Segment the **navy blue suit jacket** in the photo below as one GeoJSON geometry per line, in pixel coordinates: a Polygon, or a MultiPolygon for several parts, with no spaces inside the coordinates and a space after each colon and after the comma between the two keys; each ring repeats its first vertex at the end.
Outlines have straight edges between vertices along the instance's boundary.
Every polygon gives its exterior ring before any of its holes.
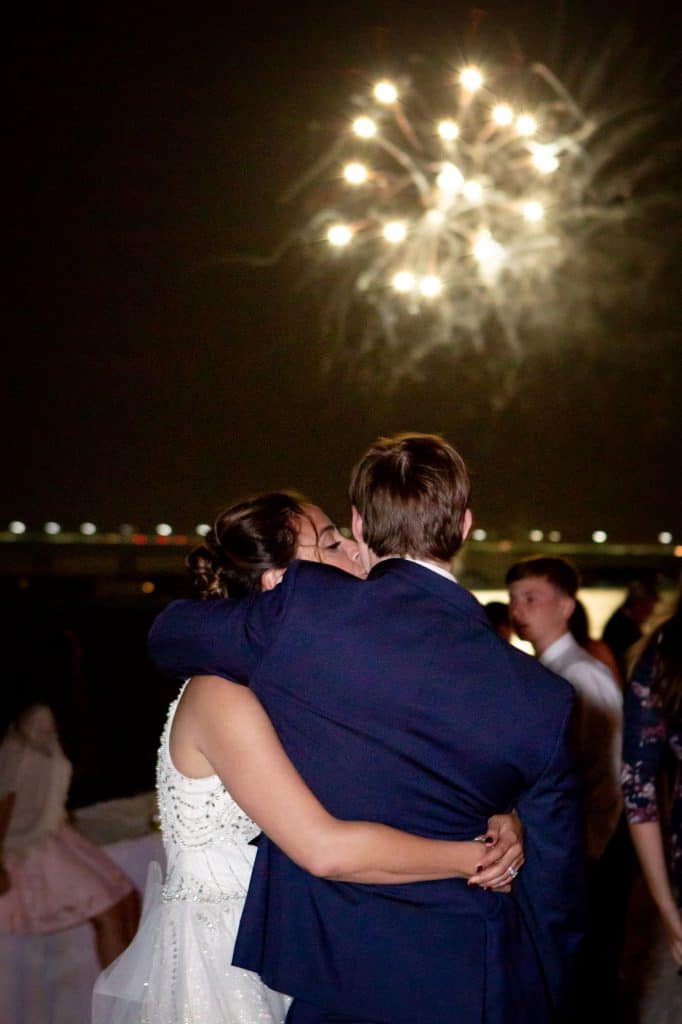
{"type": "Polygon", "coordinates": [[[497,637],[476,599],[458,584],[406,559],[380,561],[365,583],[327,566],[295,561],[275,590],[240,601],[176,601],[159,616],[150,634],[150,651],[157,665],[170,675],[215,674],[248,683],[264,704],[292,761],[328,810],[339,818],[376,820],[428,837],[466,839],[485,831],[489,815],[516,807],[525,826],[526,859],[513,897],[468,887],[462,879],[404,885],[358,885],[315,878],[295,865],[265,837],[260,844],[233,962],[258,972],[270,986],[329,1010],[371,1020],[428,1024],[525,1024],[551,1021],[561,1004],[582,927],[584,854],[579,793],[568,738],[573,692],[571,686],[497,637]]]}

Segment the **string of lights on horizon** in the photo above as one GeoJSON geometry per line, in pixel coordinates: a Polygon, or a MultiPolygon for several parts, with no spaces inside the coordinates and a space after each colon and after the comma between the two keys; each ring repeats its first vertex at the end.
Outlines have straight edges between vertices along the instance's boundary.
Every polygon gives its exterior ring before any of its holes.
{"type": "Polygon", "coordinates": [[[624,205],[601,199],[595,185],[595,167],[589,149],[600,127],[596,119],[587,116],[553,73],[542,64],[532,64],[519,71],[468,66],[445,74],[439,88],[419,89],[414,79],[380,79],[355,98],[329,151],[290,193],[304,193],[314,211],[298,234],[312,265],[339,273],[339,323],[344,321],[348,307],[359,299],[377,314],[373,332],[384,343],[398,343],[404,330],[419,324],[416,358],[436,345],[467,340],[481,348],[491,315],[500,327],[510,352],[519,352],[521,325],[541,315],[543,289],[563,264],[576,257],[595,226],[625,216],[624,205]]]}
{"type": "MultiPolygon", "coordinates": [[[[130,524],[123,524],[116,530],[101,530],[92,522],[82,522],[76,530],[68,531],[55,521],[46,521],[40,529],[31,530],[25,522],[13,519],[7,526],[5,531],[0,531],[0,538],[13,540],[30,539],[82,541],[149,543],[158,542],[191,543],[193,538],[205,538],[212,528],[208,523],[196,524],[192,534],[178,532],[168,523],[157,523],[150,532],[145,532],[130,524]]],[[[528,531],[526,539],[533,543],[548,542],[552,544],[566,542],[561,532],[555,529],[545,530],[535,528],[528,531]]],[[[505,538],[494,538],[485,528],[477,527],[471,531],[471,541],[480,542],[505,543],[505,538]]],[[[604,529],[596,529],[591,532],[590,539],[592,543],[600,545],[609,542],[609,534],[604,529]]],[[[659,545],[672,546],[675,541],[672,531],[664,530],[658,533],[656,541],[659,545]]],[[[676,545],[674,555],[682,556],[682,546],[676,545]]]]}

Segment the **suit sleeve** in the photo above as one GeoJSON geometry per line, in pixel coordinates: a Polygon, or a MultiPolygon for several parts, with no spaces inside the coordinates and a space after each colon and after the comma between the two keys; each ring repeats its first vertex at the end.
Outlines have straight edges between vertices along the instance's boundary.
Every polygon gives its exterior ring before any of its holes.
{"type": "Polygon", "coordinates": [[[517,809],[524,827],[525,859],[515,890],[534,939],[551,997],[561,1019],[569,1002],[578,951],[585,927],[586,869],[582,802],[573,749],[572,722],[574,699],[570,694],[553,750],[543,772],[518,800],[517,809]]]}
{"type": "Polygon", "coordinates": [[[149,634],[148,648],[151,659],[161,672],[175,678],[186,679],[194,675],[216,675],[243,683],[248,682],[286,611],[288,593],[295,574],[290,567],[283,582],[272,590],[240,600],[182,600],[171,603],[156,619],[149,634]]]}

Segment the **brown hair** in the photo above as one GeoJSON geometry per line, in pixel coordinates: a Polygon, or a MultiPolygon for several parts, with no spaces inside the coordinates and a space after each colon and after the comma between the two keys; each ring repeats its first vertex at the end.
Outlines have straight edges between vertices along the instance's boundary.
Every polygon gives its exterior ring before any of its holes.
{"type": "Polygon", "coordinates": [[[299,496],[285,492],[274,492],[259,496],[229,507],[219,514],[212,529],[207,535],[203,543],[190,552],[185,561],[203,598],[240,597],[261,590],[261,575],[270,568],[285,569],[296,556],[298,531],[297,518],[305,514],[299,496]]]}
{"type": "Polygon", "coordinates": [[[568,621],[568,626],[571,633],[578,644],[589,652],[590,642],[590,635],[589,620],[586,608],[580,600],[576,598],[574,610],[568,621]]]}
{"type": "Polygon", "coordinates": [[[377,556],[406,555],[449,561],[462,544],[465,512],[468,506],[470,487],[469,475],[463,460],[456,450],[438,435],[413,433],[405,433],[378,440],[362,457],[351,472],[350,499],[363,520],[363,539],[377,556]]]}
{"type": "Polygon", "coordinates": [[[574,599],[580,584],[578,572],[570,562],[560,557],[539,555],[524,559],[511,566],[506,575],[505,582],[509,584],[528,578],[543,578],[555,586],[565,595],[574,599]]]}

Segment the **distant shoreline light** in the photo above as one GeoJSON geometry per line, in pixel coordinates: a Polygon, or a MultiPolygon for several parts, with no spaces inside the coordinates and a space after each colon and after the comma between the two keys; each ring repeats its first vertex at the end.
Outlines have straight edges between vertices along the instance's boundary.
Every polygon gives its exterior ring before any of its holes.
{"type": "MultiPolygon", "coordinates": [[[[183,543],[191,536],[205,537],[213,528],[207,523],[199,523],[185,533],[179,533],[168,522],[160,522],[146,529],[126,523],[113,530],[99,527],[92,521],[83,521],[76,527],[66,527],[54,520],[45,521],[40,529],[30,529],[26,521],[16,519],[8,522],[5,533],[15,538],[47,543],[57,538],[62,543],[67,540],[72,543],[88,538],[97,538],[107,545],[116,539],[153,544],[161,540],[172,538],[174,542],[183,543]]],[[[562,532],[555,528],[547,530],[537,527],[529,530],[523,535],[509,535],[503,530],[476,528],[471,531],[470,539],[478,543],[486,541],[490,545],[510,544],[523,546],[524,538],[534,544],[555,544],[560,542],[567,546],[583,547],[589,545],[623,548],[650,547],[654,552],[657,547],[674,547],[673,554],[677,557],[682,557],[682,545],[675,545],[675,537],[672,531],[664,529],[644,540],[617,540],[604,529],[594,529],[587,535],[565,538],[562,532]]],[[[409,271],[397,275],[392,285],[398,290],[418,289],[424,295],[437,295],[441,283],[434,275],[416,279],[409,271]]]]}

